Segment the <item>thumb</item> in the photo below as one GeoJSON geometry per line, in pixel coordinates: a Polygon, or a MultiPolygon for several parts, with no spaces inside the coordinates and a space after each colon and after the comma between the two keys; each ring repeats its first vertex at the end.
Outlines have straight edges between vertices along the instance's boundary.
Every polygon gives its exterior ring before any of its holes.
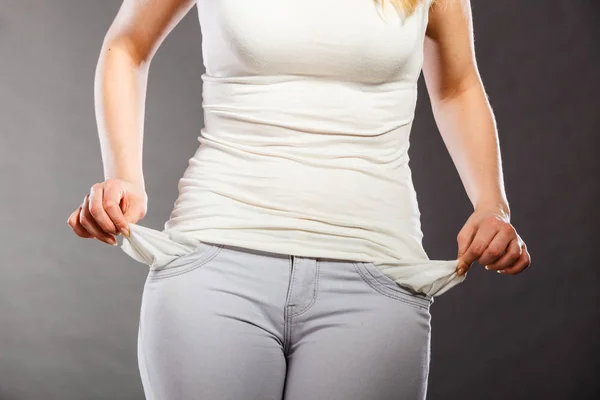
{"type": "MultiPolygon", "coordinates": [[[[136,199],[126,195],[123,198],[121,202],[121,208],[123,211],[125,220],[129,223],[137,223],[141,219],[142,219],[145,213],[145,208],[143,202],[136,200],[136,199]]],[[[130,233],[129,227],[127,227],[127,233],[124,235],[128,237],[130,233]]]]}
{"type": "Polygon", "coordinates": [[[472,242],[476,232],[476,229],[474,225],[467,223],[460,231],[457,237],[458,250],[457,254],[457,258],[459,261],[457,266],[457,270],[461,270],[465,271],[471,266],[462,259],[472,242]]]}
{"type": "Polygon", "coordinates": [[[123,236],[130,237],[130,232],[129,223],[133,222],[134,223],[137,221],[134,217],[134,210],[130,197],[126,195],[122,197],[120,205],[121,209],[123,212],[124,222],[125,220],[125,225],[122,230],[123,236]]]}

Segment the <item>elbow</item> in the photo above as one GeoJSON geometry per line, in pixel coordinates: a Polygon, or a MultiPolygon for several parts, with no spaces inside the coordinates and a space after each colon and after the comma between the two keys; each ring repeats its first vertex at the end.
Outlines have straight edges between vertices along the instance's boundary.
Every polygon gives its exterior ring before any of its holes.
{"type": "Polygon", "coordinates": [[[445,82],[441,84],[434,90],[430,90],[430,98],[432,103],[441,104],[445,104],[452,101],[477,92],[485,93],[482,83],[477,74],[470,74],[462,79],[449,82],[445,82]]]}
{"type": "Polygon", "coordinates": [[[152,58],[151,52],[140,43],[130,36],[126,34],[122,34],[107,40],[105,46],[105,57],[111,57],[113,54],[124,55],[128,58],[135,67],[139,69],[149,65],[152,58]]]}

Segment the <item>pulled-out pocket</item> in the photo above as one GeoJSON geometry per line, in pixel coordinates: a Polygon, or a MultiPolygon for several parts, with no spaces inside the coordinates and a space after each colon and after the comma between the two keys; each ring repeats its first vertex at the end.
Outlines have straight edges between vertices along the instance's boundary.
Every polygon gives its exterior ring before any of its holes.
{"type": "Polygon", "coordinates": [[[130,236],[125,239],[121,247],[124,252],[137,261],[149,266],[149,279],[160,279],[185,273],[202,266],[216,255],[221,250],[222,246],[201,241],[186,232],[174,231],[160,231],[148,228],[135,224],[130,224],[130,236]]]}
{"type": "Polygon", "coordinates": [[[390,277],[385,274],[371,262],[355,262],[354,265],[357,271],[364,281],[371,286],[374,290],[387,297],[424,309],[428,309],[435,299],[428,295],[414,291],[408,287],[404,287],[397,283],[390,277]]]}
{"type": "Polygon", "coordinates": [[[190,272],[204,265],[216,257],[222,248],[222,246],[208,243],[201,242],[189,253],[185,254],[162,266],[150,268],[148,276],[149,280],[157,280],[180,275],[190,272]]]}

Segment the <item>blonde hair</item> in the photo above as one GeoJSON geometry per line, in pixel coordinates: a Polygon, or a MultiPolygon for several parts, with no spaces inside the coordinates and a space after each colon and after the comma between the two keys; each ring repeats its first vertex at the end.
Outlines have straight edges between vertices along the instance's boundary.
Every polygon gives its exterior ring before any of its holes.
{"type": "Polygon", "coordinates": [[[403,11],[407,15],[412,14],[420,4],[428,0],[374,0],[383,6],[383,3],[387,1],[391,4],[398,9],[403,11]]]}

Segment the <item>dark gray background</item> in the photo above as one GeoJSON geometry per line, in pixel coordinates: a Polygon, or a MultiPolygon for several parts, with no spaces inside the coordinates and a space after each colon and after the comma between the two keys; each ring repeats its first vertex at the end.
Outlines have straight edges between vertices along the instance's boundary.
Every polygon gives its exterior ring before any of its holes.
{"type": "MultiPolygon", "coordinates": [[[[599,399],[600,335],[598,247],[600,242],[598,136],[600,132],[600,4],[592,0],[515,0],[495,1],[473,0],[476,42],[480,70],[498,120],[507,191],[512,211],[512,222],[531,249],[532,267],[519,276],[498,276],[476,264],[464,283],[436,299],[433,309],[433,336],[429,399],[599,399]]],[[[0,400],[58,399],[143,399],[136,361],[136,340],[139,306],[147,267],[132,260],[117,248],[75,236],[65,222],[94,182],[103,178],[93,105],[93,75],[102,39],[119,6],[119,0],[0,0],[0,227],[0,400]]],[[[177,183],[196,148],[201,121],[201,39],[195,8],[168,38],[152,62],[148,95],[144,158],[150,211],[142,224],[161,230],[177,196],[177,183]]],[[[411,161],[421,207],[426,248],[431,258],[450,259],[456,258],[456,236],[472,209],[434,123],[423,85],[412,135],[411,161]]]]}

